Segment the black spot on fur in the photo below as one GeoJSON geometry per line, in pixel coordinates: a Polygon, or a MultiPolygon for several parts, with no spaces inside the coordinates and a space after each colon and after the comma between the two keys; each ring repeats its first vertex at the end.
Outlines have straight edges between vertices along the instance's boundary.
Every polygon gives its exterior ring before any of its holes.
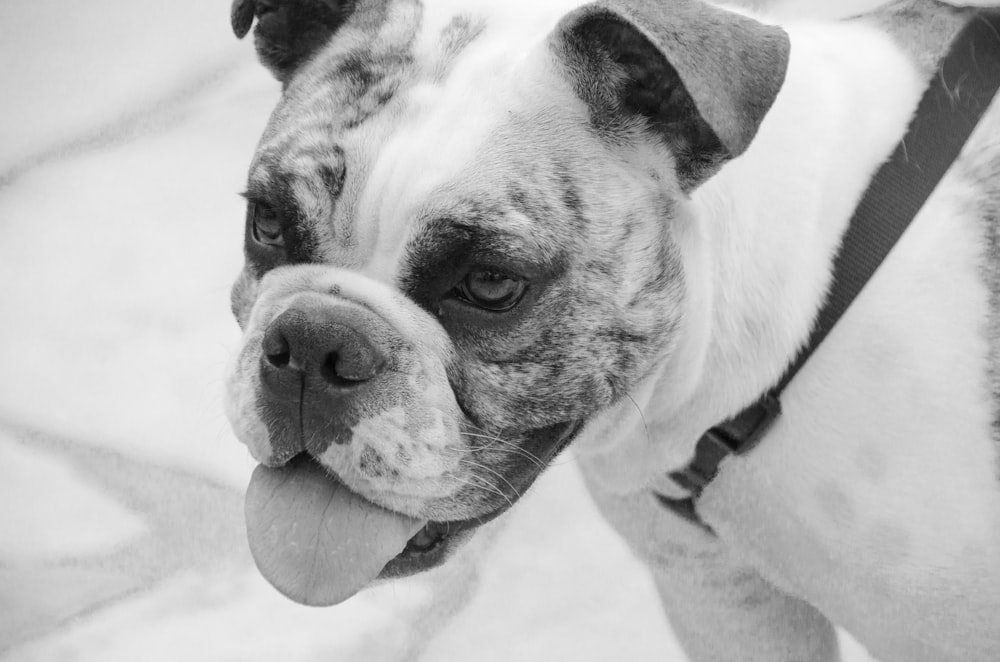
{"type": "Polygon", "coordinates": [[[582,269],[588,272],[599,276],[606,281],[615,281],[620,269],[605,257],[585,261],[582,266],[582,269]]]}
{"type": "Polygon", "coordinates": [[[366,446],[359,458],[359,468],[360,472],[372,478],[382,478],[388,475],[393,475],[398,476],[398,470],[391,468],[381,454],[371,446],[366,446]]]}
{"type": "Polygon", "coordinates": [[[581,232],[589,224],[584,210],[581,193],[578,187],[576,180],[573,176],[573,169],[564,164],[557,164],[555,171],[561,201],[569,213],[569,217],[574,223],[577,232],[581,232]]]}
{"type": "Polygon", "coordinates": [[[370,51],[366,50],[354,51],[344,59],[335,70],[330,73],[327,77],[338,83],[346,81],[361,93],[368,89],[380,76],[379,69],[376,62],[372,61],[370,51]]]}
{"type": "Polygon", "coordinates": [[[341,195],[347,171],[346,168],[346,158],[342,148],[335,146],[332,149],[335,157],[330,161],[320,161],[319,166],[320,175],[332,199],[336,201],[341,195]]]}
{"type": "Polygon", "coordinates": [[[350,53],[326,75],[326,82],[340,89],[350,102],[340,111],[344,129],[354,129],[383,108],[394,98],[413,62],[412,54],[408,51],[409,43],[381,53],[373,52],[369,50],[360,50],[350,53]]]}
{"type": "Polygon", "coordinates": [[[375,96],[375,107],[380,108],[386,105],[394,96],[397,88],[394,87],[390,89],[380,89],[375,96]]]}
{"type": "Polygon", "coordinates": [[[508,185],[507,193],[508,198],[516,210],[529,216],[533,215],[525,212],[529,209],[528,204],[528,197],[524,190],[516,183],[512,183],[508,185]]]}
{"type": "Polygon", "coordinates": [[[434,74],[435,79],[440,80],[444,78],[450,70],[453,62],[482,32],[485,26],[485,22],[474,22],[469,16],[455,16],[441,31],[439,43],[440,49],[440,54],[434,74]]]}
{"type": "Polygon", "coordinates": [[[512,182],[507,185],[506,193],[511,209],[531,219],[538,221],[550,218],[554,211],[545,196],[532,195],[527,192],[521,182],[512,182]]]}
{"type": "Polygon", "coordinates": [[[449,59],[456,56],[470,44],[484,29],[485,23],[474,23],[469,16],[455,16],[442,30],[440,42],[442,50],[449,59]]]}
{"type": "Polygon", "coordinates": [[[612,369],[608,373],[609,382],[617,389],[624,376],[633,374],[636,365],[643,349],[648,346],[653,339],[646,335],[619,325],[615,325],[610,327],[599,329],[595,335],[609,346],[615,348],[615,358],[612,365],[612,369]]]}

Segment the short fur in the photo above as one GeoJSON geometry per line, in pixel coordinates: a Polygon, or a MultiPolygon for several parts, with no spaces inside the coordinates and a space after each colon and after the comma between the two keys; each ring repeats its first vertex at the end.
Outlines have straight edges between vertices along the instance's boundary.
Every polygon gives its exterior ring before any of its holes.
{"type": "MultiPolygon", "coordinates": [[[[257,461],[274,465],[307,450],[362,496],[403,513],[443,521],[489,517],[514,502],[570,438],[597,505],[651,569],[668,616],[692,661],[838,660],[833,623],[844,626],[883,661],[1000,660],[1000,487],[998,453],[1000,287],[997,224],[1000,207],[1000,105],[995,103],[958,160],[881,269],[785,392],[782,416],[755,452],[727,462],[698,505],[714,536],[662,509],[652,494],[684,495],[666,476],[688,462],[699,434],[751,402],[777,380],[806,338],[829,285],[831,263],[849,217],[873,173],[900,139],[927,80],[969,13],[929,0],[906,0],[849,22],[781,21],[781,26],[690,0],[496,3],[358,0],[340,23],[321,21],[327,40],[288,50],[265,23],[283,15],[285,3],[256,1],[259,53],[286,85],[250,168],[246,266],[233,289],[233,307],[246,335],[229,380],[228,414],[257,461]],[[276,319],[317,299],[332,309],[355,309],[353,327],[392,358],[358,401],[320,421],[267,391],[262,340],[276,319]],[[461,294],[465,277],[484,272],[526,285],[522,298],[506,312],[485,311],[461,294]],[[261,208],[282,220],[282,244],[261,243],[251,226],[261,208]]],[[[243,1],[233,7],[236,32],[250,29],[243,1]]]]}

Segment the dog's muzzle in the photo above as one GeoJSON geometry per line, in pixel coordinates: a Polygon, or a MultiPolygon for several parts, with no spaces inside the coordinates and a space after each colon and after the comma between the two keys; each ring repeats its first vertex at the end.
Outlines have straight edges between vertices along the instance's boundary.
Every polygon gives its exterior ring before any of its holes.
{"type": "Polygon", "coordinates": [[[389,361],[386,347],[381,346],[371,330],[378,324],[375,315],[358,306],[347,303],[332,303],[316,294],[304,293],[295,297],[284,311],[277,315],[266,328],[262,340],[260,364],[261,390],[258,403],[268,426],[273,453],[269,464],[280,465],[303,451],[319,458],[331,444],[349,443],[363,400],[375,398],[385,387],[384,378],[389,361]]]}
{"type": "MultiPolygon", "coordinates": [[[[580,430],[581,421],[562,421],[521,434],[503,469],[484,469],[500,479],[494,490],[499,500],[482,499],[471,505],[457,493],[470,482],[448,472],[474,450],[463,432],[472,427],[452,389],[439,348],[435,348],[431,318],[425,328],[407,328],[407,336],[378,310],[345,296],[337,285],[290,293],[280,292],[260,305],[244,354],[249,356],[243,366],[255,383],[251,413],[267,434],[254,455],[260,463],[248,486],[246,508],[248,539],[257,566],[270,582],[292,599],[307,604],[336,604],[377,578],[404,576],[438,566],[480,526],[506,511],[580,430]],[[445,500],[455,511],[430,509],[445,500]],[[440,468],[438,476],[430,476],[428,468],[440,468]]],[[[469,439],[487,438],[476,432],[469,439]]],[[[422,319],[407,319],[413,326],[422,319]]]]}

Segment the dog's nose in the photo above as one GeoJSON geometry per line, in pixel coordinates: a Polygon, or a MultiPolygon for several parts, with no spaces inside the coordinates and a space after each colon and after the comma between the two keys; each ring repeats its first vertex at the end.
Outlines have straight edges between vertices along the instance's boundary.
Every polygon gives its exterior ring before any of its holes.
{"type": "Polygon", "coordinates": [[[269,372],[273,372],[280,382],[293,382],[296,388],[302,388],[302,377],[310,388],[322,385],[338,390],[349,390],[373,380],[385,366],[385,359],[375,345],[361,332],[353,310],[345,306],[330,305],[312,298],[303,298],[278,315],[265,330],[262,346],[263,359],[269,372]]]}

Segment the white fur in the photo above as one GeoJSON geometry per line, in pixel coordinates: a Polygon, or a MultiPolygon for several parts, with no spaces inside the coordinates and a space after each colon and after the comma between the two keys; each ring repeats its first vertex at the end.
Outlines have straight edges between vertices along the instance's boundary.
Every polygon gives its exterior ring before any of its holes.
{"type": "MultiPolygon", "coordinates": [[[[964,201],[978,194],[974,185],[951,176],[925,207],[885,264],[782,397],[783,415],[761,445],[745,457],[728,460],[700,503],[700,513],[721,541],[701,545],[733,555],[732,567],[749,566],[781,591],[806,601],[852,632],[883,661],[1000,660],[1000,496],[990,397],[986,380],[988,295],[979,270],[981,228],[964,201]]],[[[712,333],[693,392],[679,395],[669,383],[676,374],[665,368],[659,384],[641,394],[641,404],[653,444],[638,425],[613,447],[596,447],[584,461],[598,499],[608,510],[652,485],[670,493],[661,476],[689,454],[700,433],[750,402],[781,374],[787,358],[806,335],[829,276],[823,269],[870,177],[900,137],[924,85],[914,68],[884,35],[859,25],[789,25],[792,48],[787,82],[750,149],[694,195],[692,213],[704,228],[691,245],[713,280],[694,296],[687,333],[712,333]]],[[[678,591],[697,601],[709,599],[703,586],[691,590],[665,566],[657,571],[662,591],[678,591]]],[[[772,649],[758,657],[751,648],[731,659],[778,659],[772,649]]],[[[747,643],[736,639],[732,651],[747,643]]]]}

